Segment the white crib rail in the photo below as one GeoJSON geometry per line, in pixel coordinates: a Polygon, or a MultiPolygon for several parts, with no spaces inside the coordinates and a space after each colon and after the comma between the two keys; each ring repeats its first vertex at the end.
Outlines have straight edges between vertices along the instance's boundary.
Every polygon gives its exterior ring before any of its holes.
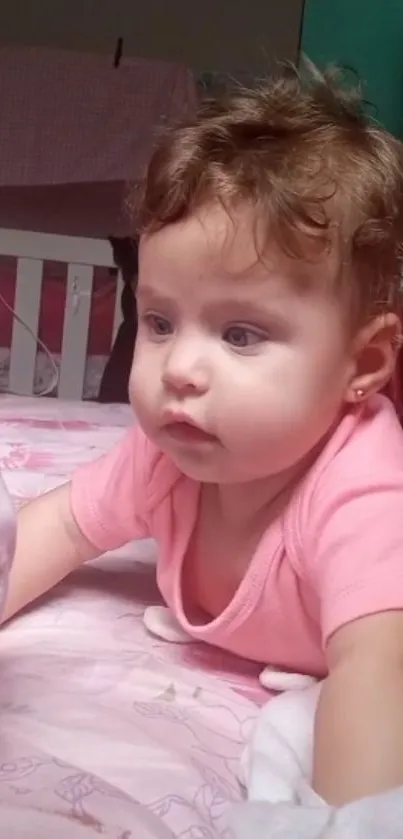
{"type": "MultiPolygon", "coordinates": [[[[0,229],[0,255],[15,257],[17,261],[17,278],[14,309],[21,319],[28,324],[33,333],[37,336],[41,300],[43,264],[46,259],[68,264],[66,299],[58,396],[65,399],[82,399],[85,373],[94,266],[110,267],[114,266],[110,244],[102,240],[0,229]]],[[[9,383],[9,391],[29,395],[33,394],[37,347],[31,336],[20,322],[14,319],[12,337],[9,383]]],[[[121,319],[120,308],[121,278],[117,288],[114,319],[114,338],[121,319]]]]}

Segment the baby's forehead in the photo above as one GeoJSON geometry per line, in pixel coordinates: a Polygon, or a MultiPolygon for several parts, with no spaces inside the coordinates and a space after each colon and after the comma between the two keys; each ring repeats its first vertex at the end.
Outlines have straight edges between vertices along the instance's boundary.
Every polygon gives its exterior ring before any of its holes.
{"type": "Polygon", "coordinates": [[[254,208],[241,206],[230,212],[220,205],[205,208],[175,224],[168,225],[156,233],[143,238],[140,248],[140,274],[152,275],[163,271],[168,281],[171,272],[176,276],[182,272],[191,280],[215,279],[221,283],[246,282],[250,287],[280,280],[291,287],[303,289],[325,279],[325,274],[330,274],[334,269],[332,255],[314,241],[301,239],[301,256],[287,251],[286,243],[280,243],[268,224],[258,217],[254,208]]]}

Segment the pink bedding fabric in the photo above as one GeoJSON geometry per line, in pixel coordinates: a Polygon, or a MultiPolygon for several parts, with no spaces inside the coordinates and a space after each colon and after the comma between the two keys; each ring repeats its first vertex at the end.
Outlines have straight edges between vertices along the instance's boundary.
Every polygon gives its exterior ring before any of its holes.
{"type": "MultiPolygon", "coordinates": [[[[155,639],[143,628],[144,607],[160,601],[154,574],[155,546],[143,541],[82,568],[35,607],[0,632],[0,823],[5,805],[43,819],[43,833],[51,816],[58,816],[69,839],[81,836],[77,829],[84,827],[90,836],[100,835],[114,839],[215,839],[228,836],[228,816],[231,806],[242,797],[238,777],[239,756],[265,696],[257,684],[258,667],[202,645],[174,646],[155,639]]],[[[117,441],[132,420],[129,407],[5,397],[0,402],[0,470],[17,504],[63,482],[77,464],[96,456],[117,441]]]]}

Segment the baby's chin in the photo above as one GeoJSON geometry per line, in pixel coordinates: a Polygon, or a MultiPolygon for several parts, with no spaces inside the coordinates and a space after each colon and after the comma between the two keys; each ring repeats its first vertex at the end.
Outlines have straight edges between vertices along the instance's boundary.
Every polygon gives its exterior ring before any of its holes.
{"type": "Polygon", "coordinates": [[[192,480],[201,483],[210,483],[214,484],[221,483],[224,471],[214,459],[207,457],[205,452],[195,450],[179,451],[175,448],[156,440],[157,445],[174,464],[181,473],[192,480]]]}
{"type": "Polygon", "coordinates": [[[183,453],[166,446],[160,445],[158,446],[166,455],[181,473],[192,481],[203,484],[210,484],[218,486],[248,485],[253,482],[262,478],[262,474],[256,474],[247,470],[234,468],[233,458],[231,456],[231,463],[225,464],[225,456],[210,457],[206,456],[206,452],[194,451],[183,453]]]}

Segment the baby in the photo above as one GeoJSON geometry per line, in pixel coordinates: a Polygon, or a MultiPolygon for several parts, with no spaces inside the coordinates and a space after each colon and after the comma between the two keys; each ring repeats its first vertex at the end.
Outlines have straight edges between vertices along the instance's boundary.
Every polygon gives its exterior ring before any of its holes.
{"type": "Polygon", "coordinates": [[[130,400],[138,421],[110,453],[80,468],[69,483],[26,506],[20,513],[17,548],[6,607],[7,619],[88,560],[135,539],[153,536],[159,545],[158,582],[162,596],[185,633],[263,664],[324,679],[316,717],[312,786],[321,797],[336,805],[403,784],[403,434],[392,402],[380,394],[393,377],[400,339],[399,298],[403,228],[403,157],[401,144],[364,116],[358,97],[313,71],[304,79],[288,76],[203,106],[195,120],[166,134],[151,159],[142,203],[138,293],[139,327],[130,381],[130,400]]]}

